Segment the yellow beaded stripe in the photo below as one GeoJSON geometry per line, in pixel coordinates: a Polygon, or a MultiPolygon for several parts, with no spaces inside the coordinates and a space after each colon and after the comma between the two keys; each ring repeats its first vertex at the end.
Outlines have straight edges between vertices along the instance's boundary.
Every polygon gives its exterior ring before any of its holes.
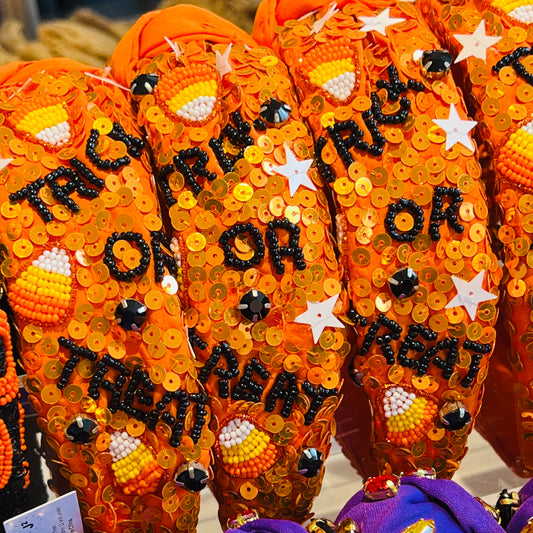
{"type": "Polygon", "coordinates": [[[24,116],[15,127],[20,131],[27,132],[34,136],[43,130],[68,121],[68,115],[63,105],[61,104],[56,104],[31,111],[24,116]]]}
{"type": "Polygon", "coordinates": [[[254,423],[246,419],[236,418],[223,427],[219,435],[218,450],[227,471],[232,476],[244,478],[254,478],[269,469],[276,462],[278,453],[276,447],[271,441],[270,436],[256,427],[254,423]]]}
{"type": "Polygon", "coordinates": [[[309,78],[310,82],[318,86],[323,87],[328,81],[348,72],[353,73],[355,69],[354,61],[350,58],[345,58],[343,59],[335,60],[317,65],[314,69],[309,72],[309,78]]]}
{"type": "Polygon", "coordinates": [[[519,7],[531,5],[531,1],[525,0],[495,0],[491,2],[493,6],[503,11],[508,14],[515,9],[519,7]]]}
{"type": "Polygon", "coordinates": [[[254,429],[241,444],[234,445],[228,448],[221,446],[223,462],[229,464],[233,464],[242,463],[258,456],[265,451],[271,439],[264,432],[254,429]]]}
{"type": "Polygon", "coordinates": [[[124,458],[112,464],[112,469],[114,470],[116,478],[119,483],[126,483],[139,475],[145,466],[155,462],[152,454],[148,448],[143,444],[141,443],[138,447],[124,458]]]}
{"type": "Polygon", "coordinates": [[[215,80],[210,80],[206,81],[201,81],[184,88],[169,100],[165,103],[174,113],[178,114],[187,104],[194,102],[203,96],[208,97],[215,98],[217,93],[217,84],[215,80]]]}
{"type": "Polygon", "coordinates": [[[531,188],[533,185],[533,154],[532,150],[533,142],[533,135],[526,129],[533,130],[531,122],[511,133],[508,139],[500,149],[499,153],[496,159],[496,167],[504,177],[525,187],[531,188]]]}
{"type": "Polygon", "coordinates": [[[72,287],[72,281],[70,277],[62,274],[46,271],[31,264],[20,276],[10,288],[8,295],[9,302],[16,313],[26,318],[42,323],[58,323],[65,314],[70,302],[72,287]]]}

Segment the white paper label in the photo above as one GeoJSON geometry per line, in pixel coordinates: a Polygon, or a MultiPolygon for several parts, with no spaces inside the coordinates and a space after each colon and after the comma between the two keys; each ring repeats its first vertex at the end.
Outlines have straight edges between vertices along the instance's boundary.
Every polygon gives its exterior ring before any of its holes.
{"type": "Polygon", "coordinates": [[[30,532],[49,533],[83,533],[83,526],[76,492],[73,491],[8,520],[4,522],[6,533],[26,533],[30,532]]]}

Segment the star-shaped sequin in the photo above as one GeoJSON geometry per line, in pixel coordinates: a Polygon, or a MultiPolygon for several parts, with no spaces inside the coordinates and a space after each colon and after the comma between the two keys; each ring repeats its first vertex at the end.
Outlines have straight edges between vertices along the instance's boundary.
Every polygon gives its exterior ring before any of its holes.
{"type": "Polygon", "coordinates": [[[13,160],[12,158],[5,159],[1,158],[0,159],[0,171],[1,171],[9,165],[13,160]]]}
{"type": "Polygon", "coordinates": [[[309,177],[308,172],[313,162],[313,159],[297,160],[291,149],[285,146],[286,164],[279,166],[273,168],[277,173],[288,178],[290,191],[290,196],[293,197],[300,185],[316,191],[316,187],[309,177]]]}
{"type": "Polygon", "coordinates": [[[466,281],[460,278],[453,276],[451,276],[458,294],[444,307],[446,308],[459,307],[464,307],[472,320],[475,320],[478,306],[480,303],[491,300],[496,299],[496,296],[482,288],[484,273],[483,269],[470,281],[466,281]]]}
{"type": "Polygon", "coordinates": [[[180,58],[183,54],[183,52],[177,43],[170,40],[168,37],[164,36],[165,41],[168,43],[175,55],[176,60],[180,62],[180,58]]]}
{"type": "Polygon", "coordinates": [[[492,36],[486,35],[485,23],[485,19],[482,19],[473,34],[455,34],[454,36],[463,47],[461,51],[455,60],[455,64],[469,57],[475,57],[486,61],[487,49],[497,43],[502,37],[500,36],[492,36]]]}
{"type": "Polygon", "coordinates": [[[339,11],[336,3],[332,3],[329,8],[327,12],[320,18],[315,21],[311,29],[311,35],[315,33],[319,33],[327,22],[330,19],[339,11]]]}
{"type": "Polygon", "coordinates": [[[302,324],[307,324],[311,326],[313,335],[314,342],[317,343],[323,331],[327,327],[333,327],[344,328],[344,326],[333,314],[333,309],[340,295],[335,295],[322,302],[307,302],[307,311],[295,318],[294,322],[302,324]]]}
{"type": "Polygon", "coordinates": [[[232,48],[232,43],[230,43],[222,55],[217,50],[215,53],[216,67],[219,72],[221,77],[227,74],[232,72],[232,68],[229,56],[232,48]]]}
{"type": "Polygon", "coordinates": [[[376,16],[372,17],[361,16],[357,17],[365,24],[361,29],[361,31],[367,32],[376,31],[386,37],[386,27],[405,21],[405,19],[401,18],[396,18],[390,17],[389,10],[390,12],[390,8],[386,8],[380,13],[376,16]]]}
{"type": "Polygon", "coordinates": [[[450,150],[455,144],[459,143],[468,149],[474,151],[474,146],[468,134],[474,128],[477,123],[476,121],[468,120],[462,120],[458,114],[453,102],[450,106],[450,113],[448,119],[433,119],[433,122],[440,127],[446,132],[446,150],[450,150]]]}

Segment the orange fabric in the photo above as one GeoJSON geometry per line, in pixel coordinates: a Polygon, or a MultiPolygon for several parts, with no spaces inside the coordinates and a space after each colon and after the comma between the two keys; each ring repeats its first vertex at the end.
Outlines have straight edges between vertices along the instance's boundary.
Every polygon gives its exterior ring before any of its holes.
{"type": "MultiPolygon", "coordinates": [[[[7,294],[21,338],[21,357],[27,373],[26,385],[32,405],[72,487],[78,490],[85,525],[97,531],[120,531],[146,527],[147,521],[173,530],[178,520],[183,529],[194,529],[197,520],[199,497],[174,484],[174,477],[185,461],[198,461],[209,467],[209,409],[201,435],[191,437],[191,424],[184,428],[180,441],[170,444],[179,406],[173,397],[161,410],[156,406],[168,392],[179,390],[187,395],[200,392],[179,301],[156,276],[156,269],[168,276],[168,263],[162,264],[152,232],[163,230],[147,152],[122,89],[95,78],[106,73],[66,60],[50,60],[27,64],[17,63],[0,69],[1,135],[0,207],[1,241],[7,252],[1,263],[7,294]],[[93,421],[85,442],[68,439],[67,430],[83,429],[83,420],[93,421]],[[135,300],[139,315],[147,314],[131,327],[132,318],[119,312],[130,307],[124,300],[135,300]],[[127,444],[127,454],[120,451],[121,444],[127,444]],[[129,273],[124,279],[116,272],[129,273]],[[177,497],[184,505],[174,504],[177,497]],[[162,420],[164,410],[170,416],[162,420]]],[[[192,403],[185,414],[194,418],[192,403]]]]}
{"type": "Polygon", "coordinates": [[[191,5],[182,4],[163,10],[153,11],[141,16],[119,42],[110,60],[111,65],[115,79],[121,83],[129,86],[135,76],[138,67],[138,63],[141,59],[152,58],[162,53],[167,53],[170,45],[166,42],[165,37],[172,41],[177,39],[185,43],[197,40],[199,35],[213,43],[227,44],[233,42],[241,42],[254,47],[256,42],[245,32],[236,26],[206,10],[191,5]]]}
{"type": "Polygon", "coordinates": [[[130,62],[133,69],[125,78],[149,73],[158,75],[157,85],[145,95],[134,96],[138,111],[137,121],[146,128],[155,163],[154,173],[161,189],[181,260],[180,296],[186,304],[187,323],[199,337],[195,350],[198,361],[204,366],[198,370],[215,407],[214,478],[212,486],[220,505],[221,525],[244,509],[255,509],[261,517],[306,520],[324,472],[319,463],[308,474],[298,472],[301,458],[308,448],[315,448],[324,458],[329,453],[332,424],[340,386],[340,367],[349,347],[342,322],[332,320],[343,309],[342,272],[336,260],[330,233],[330,212],[316,168],[305,169],[306,182],[292,190],[281,168],[292,158],[310,167],[313,141],[298,110],[287,69],[271,50],[258,47],[251,39],[205,11],[178,7],[161,12],[159,17],[176,30],[172,35],[183,53],[178,59],[166,42],[159,57],[154,54],[150,43],[161,39],[165,32],[148,19],[141,19],[110,61],[122,77],[122,50],[138,39],[138,50],[148,50],[147,55],[130,62]],[[331,302],[326,315],[329,324],[314,339],[310,323],[297,319],[320,302],[331,302]],[[225,442],[233,423],[239,427],[253,423],[259,444],[225,442]],[[245,315],[246,298],[258,298],[254,293],[269,300],[265,314],[245,315]],[[280,119],[262,117],[261,106],[273,100],[291,107],[279,112],[280,119]],[[184,16],[191,17],[198,33],[179,32],[184,16]],[[317,408],[308,388],[323,388],[317,408]],[[222,56],[227,57],[231,69],[216,69],[222,56]],[[217,33],[204,30],[204,21],[217,27],[217,33]],[[294,250],[277,256],[277,245],[294,250]],[[206,169],[191,170],[196,160],[206,169]],[[287,405],[279,394],[280,389],[287,393],[287,405]],[[215,359],[222,346],[225,351],[215,359]]]}
{"type": "MultiPolygon", "coordinates": [[[[372,406],[373,430],[372,446],[381,471],[401,473],[419,466],[433,465],[440,477],[452,476],[466,450],[466,438],[473,424],[447,430],[438,413],[444,408],[459,413],[458,399],[474,419],[479,410],[484,380],[495,337],[497,290],[502,274],[487,233],[487,205],[474,143],[445,145],[446,134],[434,120],[451,117],[451,102],[463,121],[467,118],[466,106],[450,72],[435,82],[425,75],[415,57],[417,50],[439,49],[439,44],[414,4],[364,0],[342,3],[334,15],[329,2],[296,3],[267,1],[259,9],[254,32],[256,39],[273,47],[287,65],[298,89],[300,107],[321,147],[315,149],[315,157],[323,162],[323,174],[328,176],[337,212],[338,244],[347,275],[349,297],[355,311],[351,314],[357,334],[353,372],[367,393],[372,406]],[[482,275],[482,289],[487,291],[485,304],[475,306],[472,319],[461,302],[449,305],[462,289],[452,281],[452,275],[469,282],[478,274],[482,275]],[[435,212],[453,203],[449,197],[439,199],[439,186],[462,197],[455,209],[462,228],[448,222],[437,223],[439,234],[434,233],[435,212]],[[395,275],[408,272],[408,266],[417,278],[407,295],[394,290],[395,275]],[[477,366],[464,363],[463,356],[473,361],[477,349],[470,344],[473,328],[481,334],[475,339],[485,345],[477,366]],[[372,17],[388,15],[392,20],[385,25],[372,26],[372,17]],[[443,345],[456,343],[461,356],[455,357],[443,345]],[[452,361],[445,373],[441,366],[449,356],[452,361]],[[472,243],[468,250],[458,248],[463,241],[472,243]],[[465,212],[468,205],[480,207],[479,211],[465,212]],[[458,176],[470,176],[466,188],[458,176]],[[408,111],[400,114],[401,98],[408,111]],[[467,377],[471,365],[473,377],[467,377]]],[[[357,443],[344,445],[354,465],[359,463],[357,443]]],[[[343,433],[338,440],[351,439],[342,419],[343,433]]]]}
{"type": "Polygon", "coordinates": [[[457,64],[465,89],[471,96],[471,112],[478,120],[478,134],[481,140],[481,151],[487,185],[494,201],[491,210],[495,243],[505,264],[502,302],[500,308],[502,326],[506,331],[503,342],[498,343],[497,368],[502,370],[489,373],[489,392],[482,413],[486,418],[480,422],[484,435],[517,474],[531,476],[533,472],[532,408],[533,404],[531,341],[533,318],[531,314],[531,287],[533,282],[532,253],[533,239],[529,222],[533,197],[531,117],[532,108],[531,99],[523,97],[531,91],[529,58],[520,53],[532,46],[531,21],[513,15],[510,3],[496,7],[493,2],[468,1],[459,5],[445,5],[433,0],[423,0],[423,8],[429,13],[441,40],[458,59],[457,64]],[[487,36],[486,47],[481,45],[476,57],[472,56],[472,44],[463,40],[474,33],[487,36]],[[507,420],[514,415],[514,420],[495,429],[498,418],[507,420]],[[449,26],[451,20],[458,20],[458,25],[449,26]],[[520,111],[520,117],[511,112],[516,108],[520,111]],[[494,108],[490,107],[495,98],[498,105],[494,108]],[[521,66],[524,71],[518,75],[521,66]]]}

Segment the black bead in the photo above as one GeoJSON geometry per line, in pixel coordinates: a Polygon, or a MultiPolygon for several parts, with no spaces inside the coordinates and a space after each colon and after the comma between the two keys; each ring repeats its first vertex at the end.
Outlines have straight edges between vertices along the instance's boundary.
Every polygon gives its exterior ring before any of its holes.
{"type": "Polygon", "coordinates": [[[417,292],[419,285],[419,280],[417,275],[412,268],[406,268],[396,272],[389,280],[390,289],[394,296],[400,299],[410,297],[417,292]]]}
{"type": "Polygon", "coordinates": [[[439,417],[445,428],[452,431],[456,431],[463,428],[471,422],[471,416],[464,405],[458,401],[453,401],[445,404],[439,411],[439,417]]]}
{"type": "Polygon", "coordinates": [[[146,319],[147,309],[145,305],[133,299],[123,299],[119,304],[115,310],[115,320],[123,329],[137,331],[142,327],[146,319]]]}
{"type": "Polygon", "coordinates": [[[245,318],[254,322],[264,319],[268,314],[271,307],[269,298],[263,293],[254,289],[246,293],[241,299],[237,307],[245,318]]]}
{"type": "Polygon", "coordinates": [[[133,80],[130,86],[130,91],[135,95],[145,95],[151,93],[158,82],[158,76],[155,74],[141,74],[133,80]]]}
{"type": "Polygon", "coordinates": [[[176,473],[175,480],[176,484],[185,489],[191,492],[198,492],[205,488],[209,477],[207,470],[201,463],[191,461],[181,466],[176,473]]]}
{"type": "Polygon", "coordinates": [[[66,437],[73,442],[80,444],[86,444],[95,438],[98,432],[98,425],[93,419],[78,416],[68,427],[66,430],[66,437]]]}
{"type": "Polygon", "coordinates": [[[290,118],[291,109],[289,105],[282,101],[272,98],[262,103],[260,110],[260,116],[266,123],[276,125],[283,123],[290,118]]]}

